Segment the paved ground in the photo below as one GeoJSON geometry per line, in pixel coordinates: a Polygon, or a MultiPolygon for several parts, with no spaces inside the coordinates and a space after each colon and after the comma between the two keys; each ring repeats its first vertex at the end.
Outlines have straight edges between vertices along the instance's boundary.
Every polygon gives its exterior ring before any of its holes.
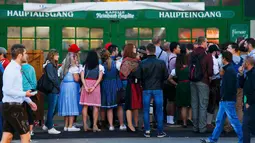
{"type": "MultiPolygon", "coordinates": [[[[112,138],[109,138],[105,139],[60,139],[42,140],[35,140],[31,142],[34,143],[72,143],[70,142],[77,143],[128,143],[132,142],[137,143],[175,143],[200,143],[200,138],[124,138],[120,139],[112,138]]],[[[237,138],[219,138],[221,139],[217,142],[220,143],[237,143],[237,138]]],[[[11,143],[18,143],[21,141],[14,141],[11,143]]],[[[253,139],[251,143],[255,143],[255,139],[253,139]]]]}

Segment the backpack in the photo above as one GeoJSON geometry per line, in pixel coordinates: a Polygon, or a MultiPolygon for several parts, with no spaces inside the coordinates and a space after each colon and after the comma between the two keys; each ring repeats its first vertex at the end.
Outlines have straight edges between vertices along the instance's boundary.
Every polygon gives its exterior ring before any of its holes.
{"type": "Polygon", "coordinates": [[[238,68],[239,70],[240,65],[241,67],[243,63],[243,59],[244,58],[240,57],[241,59],[239,63],[237,65],[233,60],[232,62],[235,69],[236,73],[239,73],[238,68]]]}
{"type": "Polygon", "coordinates": [[[48,76],[48,74],[46,68],[45,66],[44,73],[38,81],[37,84],[37,90],[38,90],[43,93],[47,94],[51,92],[52,92],[52,91],[54,87],[53,83],[51,82],[48,76]]]}
{"type": "Polygon", "coordinates": [[[201,63],[202,60],[206,54],[205,52],[204,54],[198,55],[191,55],[191,57],[189,67],[189,80],[193,82],[198,82],[202,80],[204,76],[204,75],[201,63]]]}

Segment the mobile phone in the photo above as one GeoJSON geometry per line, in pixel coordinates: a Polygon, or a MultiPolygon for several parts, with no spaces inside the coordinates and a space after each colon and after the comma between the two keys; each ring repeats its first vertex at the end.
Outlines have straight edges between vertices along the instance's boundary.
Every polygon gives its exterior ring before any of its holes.
{"type": "Polygon", "coordinates": [[[38,90],[34,89],[31,89],[30,88],[31,92],[34,92],[38,90]]]}
{"type": "Polygon", "coordinates": [[[39,92],[36,91],[31,92],[32,95],[35,95],[39,92]]]}

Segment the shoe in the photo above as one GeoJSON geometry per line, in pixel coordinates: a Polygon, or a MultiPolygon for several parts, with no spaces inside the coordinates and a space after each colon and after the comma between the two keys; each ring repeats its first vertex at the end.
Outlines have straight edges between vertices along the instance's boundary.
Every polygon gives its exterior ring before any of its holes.
{"type": "Polygon", "coordinates": [[[207,129],[213,130],[215,127],[211,124],[207,124],[206,128],[207,126],[207,129]]]}
{"type": "Polygon", "coordinates": [[[160,138],[162,138],[166,136],[166,133],[164,132],[160,133],[158,133],[157,137],[160,138]]]}
{"type": "Polygon", "coordinates": [[[64,131],[68,131],[68,127],[64,127],[64,131]]]}
{"type": "Polygon", "coordinates": [[[182,125],[183,128],[187,128],[187,125],[182,125]]]}
{"type": "Polygon", "coordinates": [[[187,124],[189,126],[193,126],[193,121],[188,119],[187,124]]]}
{"type": "Polygon", "coordinates": [[[201,139],[201,141],[200,139],[201,143],[214,143],[216,142],[212,142],[207,139],[201,139]]]}
{"type": "Polygon", "coordinates": [[[126,125],[122,125],[118,128],[122,131],[128,130],[127,129],[126,125]]]}
{"type": "Polygon", "coordinates": [[[100,132],[102,130],[97,127],[97,126],[93,126],[93,132],[100,132]]]}
{"type": "Polygon", "coordinates": [[[73,132],[80,131],[80,128],[76,128],[75,126],[71,126],[73,127],[66,129],[70,132],[73,132]]]}
{"type": "Polygon", "coordinates": [[[60,134],[62,132],[55,130],[57,129],[53,128],[49,130],[48,129],[48,134],[60,134]]]}
{"type": "Polygon", "coordinates": [[[30,131],[30,135],[33,136],[34,134],[34,132],[32,131],[30,131]]]}
{"type": "Polygon", "coordinates": [[[134,133],[136,133],[136,130],[132,131],[134,130],[131,130],[127,125],[127,132],[134,133]]]}
{"type": "Polygon", "coordinates": [[[41,128],[45,131],[49,130],[48,129],[45,125],[41,128]]]}
{"type": "Polygon", "coordinates": [[[114,131],[115,130],[113,126],[110,126],[109,129],[109,131],[114,131]]]}
{"type": "Polygon", "coordinates": [[[144,135],[146,138],[150,138],[151,136],[151,135],[150,131],[146,131],[144,134],[144,135]]]}

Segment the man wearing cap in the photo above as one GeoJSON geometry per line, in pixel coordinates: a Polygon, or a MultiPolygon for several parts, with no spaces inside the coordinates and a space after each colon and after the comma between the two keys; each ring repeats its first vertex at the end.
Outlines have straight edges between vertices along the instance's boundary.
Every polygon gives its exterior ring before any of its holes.
{"type": "Polygon", "coordinates": [[[10,62],[6,57],[7,51],[5,48],[1,47],[0,48],[0,60],[4,68],[5,69],[10,62]]]}

